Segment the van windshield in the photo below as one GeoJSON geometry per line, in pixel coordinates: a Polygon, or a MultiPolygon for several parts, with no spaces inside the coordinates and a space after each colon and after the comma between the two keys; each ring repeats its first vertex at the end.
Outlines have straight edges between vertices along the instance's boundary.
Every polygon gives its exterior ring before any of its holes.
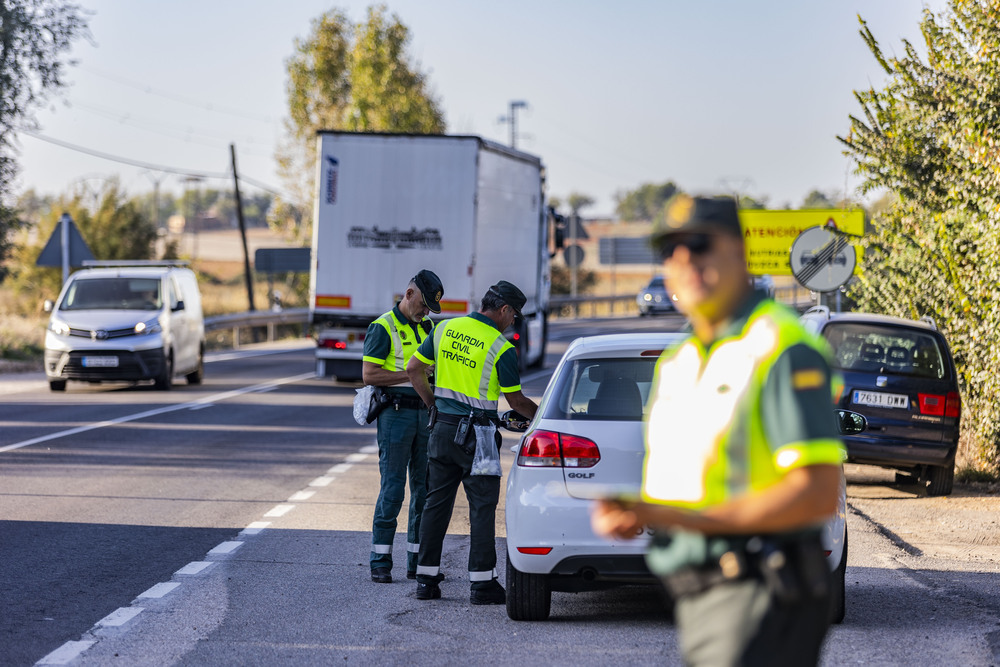
{"type": "Polygon", "coordinates": [[[97,309],[116,310],[159,310],[162,306],[161,288],[160,280],[156,278],[136,278],[112,277],[75,280],[70,286],[60,306],[60,310],[93,310],[97,309]]]}

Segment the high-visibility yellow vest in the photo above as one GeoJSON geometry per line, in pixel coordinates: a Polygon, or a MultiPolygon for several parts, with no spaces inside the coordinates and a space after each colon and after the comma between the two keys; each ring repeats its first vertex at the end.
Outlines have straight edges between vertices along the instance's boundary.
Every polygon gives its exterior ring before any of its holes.
{"type": "MultiPolygon", "coordinates": [[[[390,339],[390,349],[381,367],[390,371],[405,371],[409,360],[425,338],[429,335],[421,323],[411,327],[409,322],[398,319],[394,309],[384,314],[374,321],[385,329],[390,339]],[[415,339],[409,344],[404,346],[404,341],[413,335],[416,330],[415,339]]],[[[407,382],[393,385],[393,387],[412,387],[412,383],[407,382]]],[[[424,319],[429,322],[429,317],[424,319]]]]}
{"type": "MultiPolygon", "coordinates": [[[[788,444],[773,452],[766,439],[760,402],[762,390],[770,370],[784,350],[804,342],[830,359],[826,341],[804,329],[793,312],[771,301],[764,301],[754,310],[738,335],[715,342],[709,353],[695,337],[664,353],[657,363],[646,426],[646,447],[642,492],[646,501],[695,509],[718,505],[736,496],[769,487],[792,468],[816,464],[841,464],[844,446],[838,437],[788,444]]],[[[839,393],[838,380],[831,375],[831,398],[829,419],[833,420],[833,399],[839,393]]]]}
{"type": "Polygon", "coordinates": [[[505,351],[514,347],[497,328],[470,316],[465,316],[439,323],[434,331],[435,367],[435,396],[455,400],[482,411],[497,411],[501,391],[495,362],[505,351]]]}

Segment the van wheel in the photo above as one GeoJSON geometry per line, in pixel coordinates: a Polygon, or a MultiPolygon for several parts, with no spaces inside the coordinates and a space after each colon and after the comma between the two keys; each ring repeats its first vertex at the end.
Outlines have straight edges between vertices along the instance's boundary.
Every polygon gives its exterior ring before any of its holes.
{"type": "Polygon", "coordinates": [[[165,357],[162,373],[154,379],[154,387],[159,390],[168,390],[172,388],[173,370],[173,361],[172,354],[168,353],[165,357]]]}
{"type": "Polygon", "coordinates": [[[204,353],[203,349],[200,349],[199,353],[197,366],[195,370],[185,376],[188,384],[191,385],[198,385],[202,383],[203,375],[204,353]]]}
{"type": "Polygon", "coordinates": [[[943,496],[948,495],[953,491],[954,471],[954,464],[947,466],[928,466],[927,473],[928,486],[927,487],[928,496],[943,496]]]}
{"type": "Polygon", "coordinates": [[[526,621],[539,621],[549,618],[551,602],[551,589],[547,576],[539,574],[522,573],[512,566],[508,553],[506,569],[506,606],[508,617],[513,620],[526,621]]]}
{"type": "Polygon", "coordinates": [[[61,392],[66,390],[67,380],[50,380],[49,382],[50,390],[56,392],[61,392]]]}

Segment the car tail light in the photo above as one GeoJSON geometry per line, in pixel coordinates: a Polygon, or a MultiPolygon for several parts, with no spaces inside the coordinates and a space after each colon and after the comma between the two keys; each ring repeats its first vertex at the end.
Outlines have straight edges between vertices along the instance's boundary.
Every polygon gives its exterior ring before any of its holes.
{"type": "Polygon", "coordinates": [[[516,547],[516,550],[520,553],[528,555],[548,555],[552,551],[552,547],[516,547]]]}
{"type": "Polygon", "coordinates": [[[959,418],[961,410],[961,400],[959,392],[948,392],[947,397],[946,395],[945,409],[944,413],[946,417],[950,417],[959,418]]]}
{"type": "Polygon", "coordinates": [[[943,416],[945,412],[946,401],[946,397],[942,395],[924,394],[918,392],[919,412],[924,415],[943,416]]]}
{"type": "Polygon", "coordinates": [[[936,416],[952,417],[956,418],[960,417],[961,405],[961,400],[958,392],[949,392],[945,395],[925,394],[918,394],[919,408],[921,414],[936,416]]]}
{"type": "Polygon", "coordinates": [[[582,468],[591,467],[600,461],[600,453],[596,443],[586,438],[543,430],[539,430],[532,432],[519,450],[517,465],[525,467],[561,467],[582,468]]]}

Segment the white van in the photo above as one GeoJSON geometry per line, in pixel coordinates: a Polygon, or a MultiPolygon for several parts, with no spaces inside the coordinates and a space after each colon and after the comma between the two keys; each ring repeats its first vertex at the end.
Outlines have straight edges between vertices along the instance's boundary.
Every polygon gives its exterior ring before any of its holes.
{"type": "Polygon", "coordinates": [[[92,382],[152,380],[158,389],[170,389],[174,375],[185,375],[189,385],[202,382],[205,338],[201,298],[195,274],[178,261],[142,262],[88,262],[87,267],[69,276],[56,302],[45,301],[45,310],[51,314],[45,341],[44,364],[51,391],[64,391],[68,380],[92,382]]]}

